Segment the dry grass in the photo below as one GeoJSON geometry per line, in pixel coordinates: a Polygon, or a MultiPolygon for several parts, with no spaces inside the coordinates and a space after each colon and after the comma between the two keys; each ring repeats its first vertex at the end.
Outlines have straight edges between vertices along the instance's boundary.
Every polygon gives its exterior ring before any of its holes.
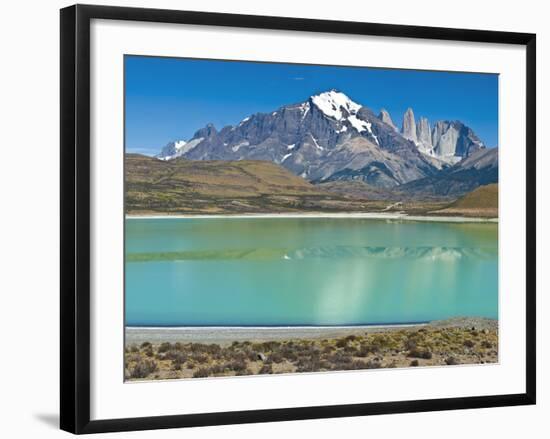
{"type": "Polygon", "coordinates": [[[475,217],[495,218],[498,217],[498,183],[481,186],[452,203],[445,208],[432,213],[440,214],[475,217]]]}
{"type": "Polygon", "coordinates": [[[357,200],[351,200],[339,195],[325,191],[311,184],[303,178],[296,176],[284,168],[272,162],[251,160],[235,161],[190,161],[180,158],[169,162],[135,154],[127,154],[125,159],[126,197],[126,209],[127,213],[224,213],[290,212],[311,211],[339,211],[344,210],[361,211],[366,208],[365,203],[357,200]]]}
{"type": "Polygon", "coordinates": [[[126,197],[126,213],[131,214],[216,214],[322,212],[385,212],[404,211],[411,214],[422,214],[448,206],[449,201],[426,200],[420,201],[409,200],[404,195],[381,189],[374,188],[361,182],[335,182],[328,184],[314,185],[273,162],[249,160],[237,161],[192,161],[181,159],[166,161],[135,154],[127,154],[125,159],[126,197]],[[398,206],[388,209],[396,200],[403,202],[398,206]]]}

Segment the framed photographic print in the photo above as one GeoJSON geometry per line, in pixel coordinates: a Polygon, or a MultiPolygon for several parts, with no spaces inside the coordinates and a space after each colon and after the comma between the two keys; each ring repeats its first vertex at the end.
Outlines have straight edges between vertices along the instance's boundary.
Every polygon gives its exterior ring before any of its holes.
{"type": "Polygon", "coordinates": [[[192,12],[77,5],[61,10],[61,429],[84,433],[535,404],[535,34],[192,12]]]}

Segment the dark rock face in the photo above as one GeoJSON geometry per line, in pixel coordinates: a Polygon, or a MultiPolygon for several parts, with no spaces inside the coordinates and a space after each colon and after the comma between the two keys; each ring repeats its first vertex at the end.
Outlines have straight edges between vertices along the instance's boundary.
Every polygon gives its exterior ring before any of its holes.
{"type": "Polygon", "coordinates": [[[475,189],[480,186],[498,182],[498,148],[479,149],[462,161],[429,177],[410,182],[399,188],[405,192],[418,195],[447,196],[454,197],[463,195],[475,189]]]}
{"type": "Polygon", "coordinates": [[[389,188],[417,180],[434,176],[442,168],[441,163],[418,147],[418,137],[426,141],[435,139],[432,150],[450,154],[455,143],[457,151],[468,154],[475,150],[477,138],[470,129],[459,123],[437,123],[434,127],[434,133],[430,133],[429,122],[422,118],[417,128],[412,110],[408,110],[403,125],[407,135],[400,133],[395,127],[388,112],[384,110],[377,116],[371,110],[356,103],[339,91],[331,90],[311,97],[305,102],[284,106],[270,113],[258,113],[244,119],[238,125],[225,127],[218,132],[214,126],[209,125],[197,131],[189,141],[172,142],[163,149],[158,157],[166,160],[181,157],[191,160],[269,160],[312,182],[322,182],[346,180],[359,180],[378,187],[389,188]],[[464,135],[454,137],[455,131],[464,135]]]}

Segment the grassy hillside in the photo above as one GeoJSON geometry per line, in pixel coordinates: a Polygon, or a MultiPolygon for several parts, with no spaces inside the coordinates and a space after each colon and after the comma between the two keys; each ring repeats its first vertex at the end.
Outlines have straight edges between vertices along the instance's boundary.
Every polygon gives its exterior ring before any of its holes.
{"type": "Polygon", "coordinates": [[[125,159],[126,171],[126,212],[130,214],[163,213],[169,214],[218,213],[255,213],[317,211],[363,211],[368,210],[364,200],[351,199],[341,195],[322,190],[274,163],[263,161],[190,161],[183,159],[178,159],[167,162],[150,157],[134,154],[127,154],[125,159]]]}
{"type": "Polygon", "coordinates": [[[450,208],[476,209],[481,208],[485,208],[498,209],[498,184],[494,183],[488,185],[482,186],[467,194],[450,205],[450,208]]]}
{"type": "Polygon", "coordinates": [[[498,183],[481,186],[450,204],[447,208],[440,210],[434,213],[482,217],[498,217],[498,183]]]}

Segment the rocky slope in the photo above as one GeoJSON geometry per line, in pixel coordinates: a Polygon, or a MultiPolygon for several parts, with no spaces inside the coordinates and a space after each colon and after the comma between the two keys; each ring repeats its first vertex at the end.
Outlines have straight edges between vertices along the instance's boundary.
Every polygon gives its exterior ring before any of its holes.
{"type": "Polygon", "coordinates": [[[480,186],[498,182],[498,148],[492,148],[490,149],[481,149],[476,151],[466,158],[453,166],[442,170],[434,175],[411,182],[404,185],[400,186],[400,190],[407,193],[419,195],[442,196],[450,196],[455,197],[463,195],[471,191],[480,186]]]}

